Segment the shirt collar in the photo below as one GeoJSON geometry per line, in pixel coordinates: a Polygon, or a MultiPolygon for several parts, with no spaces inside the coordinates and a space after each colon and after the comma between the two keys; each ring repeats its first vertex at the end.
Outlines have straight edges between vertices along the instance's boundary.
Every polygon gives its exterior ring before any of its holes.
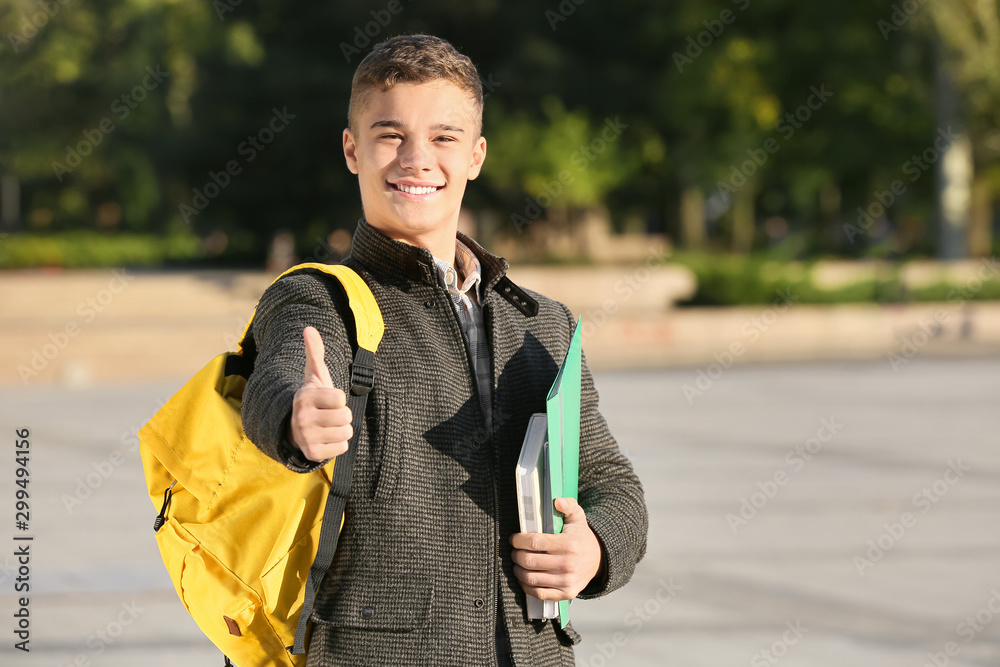
{"type": "Polygon", "coordinates": [[[478,301],[478,288],[481,283],[481,264],[474,252],[460,240],[456,238],[455,251],[455,268],[446,261],[436,257],[433,258],[440,279],[443,284],[450,292],[458,294],[466,294],[471,289],[478,301]],[[458,282],[460,275],[462,279],[461,286],[458,282]]]}

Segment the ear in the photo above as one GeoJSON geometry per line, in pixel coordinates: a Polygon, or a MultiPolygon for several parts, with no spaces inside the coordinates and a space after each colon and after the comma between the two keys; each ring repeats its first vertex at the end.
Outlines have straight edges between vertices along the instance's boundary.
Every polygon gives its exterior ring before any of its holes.
{"type": "Polygon", "coordinates": [[[477,178],[480,173],[482,166],[486,156],[487,148],[487,143],[484,136],[480,136],[475,145],[472,155],[468,172],[468,180],[473,180],[477,178]]]}
{"type": "Polygon", "coordinates": [[[345,128],[343,132],[343,147],[346,163],[349,170],[355,175],[359,174],[358,161],[356,154],[357,146],[353,135],[350,128],[345,128]]]}

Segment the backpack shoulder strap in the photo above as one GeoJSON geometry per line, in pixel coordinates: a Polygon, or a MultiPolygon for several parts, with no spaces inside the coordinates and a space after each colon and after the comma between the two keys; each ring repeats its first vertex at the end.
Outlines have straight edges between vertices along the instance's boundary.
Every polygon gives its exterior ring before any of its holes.
{"type": "MultiPolygon", "coordinates": [[[[312,270],[324,273],[338,280],[348,297],[349,304],[355,321],[358,346],[375,353],[384,333],[384,322],[378,305],[367,283],[353,270],[349,266],[310,262],[294,266],[277,276],[271,284],[288,275],[312,270]]],[[[239,340],[239,355],[245,352],[246,338],[249,333],[256,311],[256,306],[239,340]]]]}

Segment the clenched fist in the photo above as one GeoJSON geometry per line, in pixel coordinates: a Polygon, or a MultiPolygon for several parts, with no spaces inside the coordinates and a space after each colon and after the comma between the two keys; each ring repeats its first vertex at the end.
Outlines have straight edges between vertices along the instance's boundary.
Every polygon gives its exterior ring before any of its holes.
{"type": "Polygon", "coordinates": [[[303,452],[304,456],[311,461],[320,462],[345,453],[348,448],[348,442],[353,435],[351,410],[347,406],[346,393],[335,387],[324,359],[325,352],[322,338],[317,330],[310,326],[303,330],[306,358],[304,376],[304,384],[294,395],[289,431],[289,441],[303,452]]]}

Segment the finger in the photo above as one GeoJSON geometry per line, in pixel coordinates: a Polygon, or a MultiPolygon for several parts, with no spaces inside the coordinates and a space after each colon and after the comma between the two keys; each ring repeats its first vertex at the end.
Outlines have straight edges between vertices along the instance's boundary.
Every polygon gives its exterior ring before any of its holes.
{"type": "Polygon", "coordinates": [[[346,395],[344,391],[335,387],[322,387],[310,386],[303,391],[303,395],[300,400],[306,405],[320,409],[324,411],[332,411],[339,412],[343,410],[350,415],[350,409],[346,407],[347,403],[346,395]]]}
{"type": "Polygon", "coordinates": [[[307,441],[312,444],[319,445],[343,444],[348,443],[353,435],[353,427],[349,424],[338,426],[326,426],[314,425],[305,429],[305,433],[307,441]]]}
{"type": "Polygon", "coordinates": [[[555,499],[555,508],[564,514],[564,524],[587,524],[585,512],[576,499],[569,497],[555,499]]]}
{"type": "Polygon", "coordinates": [[[522,587],[526,593],[541,600],[559,601],[564,600],[571,599],[569,595],[562,591],[557,589],[547,588],[535,588],[522,585],[522,587]]]}
{"type": "Polygon", "coordinates": [[[338,443],[316,444],[307,445],[301,448],[303,454],[309,461],[320,462],[325,461],[341,455],[348,450],[348,443],[344,442],[338,443]]]}
{"type": "Polygon", "coordinates": [[[530,551],[541,552],[549,551],[557,543],[552,540],[557,536],[541,533],[517,533],[511,536],[510,541],[511,545],[516,549],[521,549],[530,551]]]}
{"type": "Polygon", "coordinates": [[[521,583],[521,586],[525,593],[541,600],[550,600],[557,601],[571,598],[563,592],[557,589],[548,588],[534,587],[521,583]]]}
{"type": "Polygon", "coordinates": [[[305,427],[314,426],[323,428],[352,426],[352,416],[349,408],[339,408],[332,410],[320,409],[314,410],[303,416],[301,424],[305,427]]]}
{"type": "Polygon", "coordinates": [[[556,574],[565,574],[568,570],[565,558],[550,554],[529,551],[518,549],[512,551],[512,560],[524,570],[538,572],[544,572],[556,574]]]}
{"type": "Polygon", "coordinates": [[[547,600],[556,601],[571,600],[576,597],[565,590],[560,588],[542,587],[530,587],[521,584],[526,593],[535,597],[541,600],[547,600]]]}
{"type": "Polygon", "coordinates": [[[308,325],[303,331],[306,358],[304,376],[305,384],[333,388],[333,384],[328,368],[325,363],[325,350],[321,335],[314,327],[308,325]]]}
{"type": "Polygon", "coordinates": [[[525,591],[541,599],[567,599],[558,597],[566,592],[562,588],[568,584],[566,576],[526,570],[515,563],[513,572],[525,591]],[[532,592],[528,589],[533,589],[540,592],[532,592]]]}

